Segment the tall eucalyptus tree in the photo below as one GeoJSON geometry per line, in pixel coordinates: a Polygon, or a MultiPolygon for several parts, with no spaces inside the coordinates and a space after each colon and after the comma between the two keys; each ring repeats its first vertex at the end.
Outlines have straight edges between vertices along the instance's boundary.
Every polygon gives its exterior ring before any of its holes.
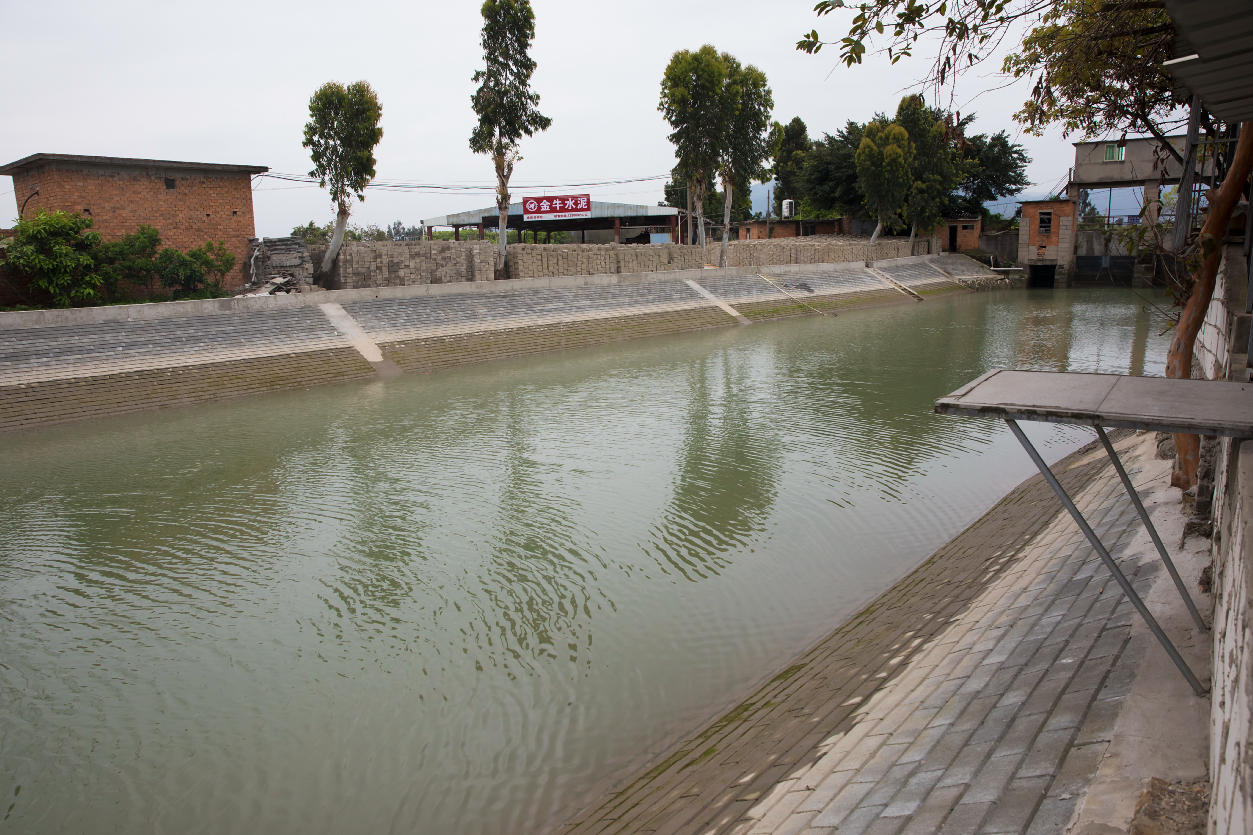
{"type": "Polygon", "coordinates": [[[473,152],[488,155],[492,158],[497,180],[496,202],[500,217],[496,278],[506,278],[507,232],[510,201],[509,183],[515,164],[522,159],[518,147],[521,138],[547,129],[552,121],[537,110],[540,97],[530,87],[531,77],[537,65],[528,53],[535,36],[535,16],[529,0],[485,0],[480,9],[484,22],[481,34],[484,68],[475,72],[472,80],[480,85],[472,97],[472,107],[479,120],[468,143],[473,152]]]}
{"type": "Polygon", "coordinates": [[[344,239],[351,210],[353,195],[364,202],[364,189],[375,176],[375,160],[373,152],[384,133],[380,125],[382,110],[378,97],[367,82],[359,81],[346,86],[338,82],[328,82],[316,91],[309,101],[310,121],[305,125],[303,146],[310,149],[314,167],[309,176],[319,178],[321,187],[328,188],[337,210],[335,227],[320,269],[324,273],[330,270],[344,239]]]}

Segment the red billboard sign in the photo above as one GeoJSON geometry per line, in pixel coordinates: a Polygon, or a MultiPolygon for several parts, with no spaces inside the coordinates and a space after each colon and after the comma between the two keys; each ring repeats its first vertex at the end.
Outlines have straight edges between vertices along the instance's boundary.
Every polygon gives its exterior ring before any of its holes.
{"type": "Polygon", "coordinates": [[[575,218],[591,218],[591,206],[590,195],[569,195],[542,197],[526,197],[522,201],[524,221],[543,220],[553,220],[575,218]]]}

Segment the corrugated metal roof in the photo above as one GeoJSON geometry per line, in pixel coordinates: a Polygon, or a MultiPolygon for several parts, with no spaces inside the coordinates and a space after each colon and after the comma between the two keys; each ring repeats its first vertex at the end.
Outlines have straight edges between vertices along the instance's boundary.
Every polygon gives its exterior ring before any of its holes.
{"type": "Polygon", "coordinates": [[[1253,119],[1253,0],[1166,0],[1167,10],[1178,32],[1194,52],[1165,63],[1164,70],[1199,97],[1210,112],[1230,123],[1253,119]]]}
{"type": "MultiPolygon", "coordinates": [[[[679,210],[671,207],[652,206],[591,201],[591,218],[610,218],[667,217],[679,214],[679,210]]],[[[423,220],[424,226],[476,226],[485,218],[497,218],[499,214],[498,208],[494,205],[484,209],[469,211],[423,220]]],[[[510,218],[523,215],[521,201],[510,204],[509,212],[510,218]]],[[[572,220],[570,225],[576,225],[579,220],[572,220]]]]}

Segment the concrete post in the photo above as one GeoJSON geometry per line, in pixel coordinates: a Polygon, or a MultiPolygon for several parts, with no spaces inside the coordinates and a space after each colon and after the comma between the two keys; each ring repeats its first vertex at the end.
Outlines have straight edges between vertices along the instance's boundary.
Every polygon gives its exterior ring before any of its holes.
{"type": "Polygon", "coordinates": [[[478,225],[478,240],[484,240],[484,225],[481,220],[478,225]]]}
{"type": "Polygon", "coordinates": [[[1146,181],[1144,188],[1144,205],[1145,209],[1142,222],[1146,224],[1153,224],[1157,223],[1161,207],[1160,198],[1160,187],[1158,181],[1146,181]]]}
{"type": "Polygon", "coordinates": [[[621,242],[621,219],[615,216],[614,221],[614,242],[620,244],[621,242]]]}
{"type": "Polygon", "coordinates": [[[460,240],[459,236],[460,226],[453,226],[454,234],[454,240],[458,241],[460,240]]]}

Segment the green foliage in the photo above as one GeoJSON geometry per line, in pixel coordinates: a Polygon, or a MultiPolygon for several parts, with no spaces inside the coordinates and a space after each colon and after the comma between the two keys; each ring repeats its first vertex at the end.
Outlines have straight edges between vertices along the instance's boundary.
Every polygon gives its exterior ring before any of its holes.
{"type": "Polygon", "coordinates": [[[793,199],[803,206],[806,195],[804,176],[806,157],[813,144],[809,138],[806,125],[800,117],[794,117],[786,126],[775,121],[770,136],[771,158],[773,162],[771,172],[779,184],[774,200],[774,209],[776,216],[780,216],[782,199],[793,199]]]}
{"type": "Polygon", "coordinates": [[[406,240],[417,240],[421,230],[421,227],[406,227],[402,221],[397,220],[383,230],[389,240],[397,241],[406,240]]]}
{"type": "Polygon", "coordinates": [[[1036,77],[1031,96],[1014,118],[1037,136],[1052,124],[1061,124],[1064,137],[1076,132],[1087,139],[1119,132],[1147,132],[1161,139],[1178,124],[1172,78],[1164,71],[1163,62],[1173,57],[1174,35],[1171,19],[1160,3],[1109,3],[1104,0],[1055,0],[1036,26],[1028,32],[1017,52],[1006,57],[1001,71],[1015,78],[1036,77]]]}
{"type": "Polygon", "coordinates": [[[198,260],[185,253],[172,248],[166,248],[160,252],[155,260],[155,267],[162,286],[173,290],[174,299],[184,298],[203,288],[207,277],[203,266],[198,260]]]}
{"type": "Polygon", "coordinates": [[[472,107],[479,120],[470,138],[470,147],[473,152],[497,156],[509,156],[514,152],[520,139],[551,127],[551,119],[542,115],[537,108],[541,97],[528,86],[537,63],[528,54],[535,35],[535,15],[528,0],[485,0],[481,8],[484,24],[480,35],[485,65],[484,69],[476,71],[472,80],[480,85],[472,97],[472,107]]]}
{"type": "MultiPolygon", "coordinates": [[[[687,202],[687,185],[672,171],[672,179],[665,182],[663,186],[665,198],[660,204],[686,210],[687,202]]],[[[734,189],[731,214],[731,220],[735,222],[753,219],[751,190],[746,186],[734,189]]],[[[702,217],[717,217],[723,214],[724,200],[722,193],[716,190],[706,190],[702,217]]]]}
{"type": "Polygon", "coordinates": [[[220,286],[221,279],[234,267],[236,259],[234,255],[227,250],[223,241],[219,240],[215,242],[210,241],[198,248],[190,250],[187,255],[197,262],[206,275],[206,285],[220,286]]]}
{"type": "Polygon", "coordinates": [[[42,208],[33,217],[19,218],[15,225],[15,235],[7,248],[6,265],[9,269],[27,276],[30,287],[49,293],[58,308],[99,303],[103,299],[102,288],[105,282],[97,272],[94,253],[100,242],[99,234],[88,230],[94,224],[91,218],[59,211],[48,212],[42,208]]]}
{"type": "Polygon", "coordinates": [[[734,56],[722,52],[720,57],[726,68],[725,84],[721,96],[721,106],[726,112],[722,122],[724,126],[722,135],[715,138],[720,154],[723,179],[740,190],[748,190],[751,180],[767,181],[771,173],[763,166],[771,150],[769,140],[770,114],[773,108],[772,93],[764,73],[753,65],[742,66],[734,56]]]}
{"type": "MultiPolygon", "coordinates": [[[[937,44],[937,57],[928,81],[943,85],[954,74],[981,61],[996,48],[1019,21],[1037,16],[1050,1],[1030,0],[866,0],[854,6],[842,0],[820,0],[813,9],[820,17],[841,9],[856,10],[847,35],[838,41],[841,62],[848,66],[861,63],[869,41],[876,37],[887,38],[886,52],[892,64],[911,55],[920,37],[927,36],[927,42],[937,44]]],[[[813,55],[829,44],[815,29],[801,37],[795,47],[813,55]]]]}
{"type": "Polygon", "coordinates": [[[894,122],[908,133],[913,147],[912,183],[906,196],[905,219],[916,229],[925,232],[932,230],[943,217],[958,175],[954,162],[954,154],[941,110],[927,107],[921,96],[906,96],[900,103],[894,122]]]}
{"type": "MultiPolygon", "coordinates": [[[[961,179],[951,203],[951,212],[980,214],[985,203],[1017,195],[1030,184],[1026,174],[1026,166],[1030,161],[1023,146],[1012,142],[1004,130],[993,135],[979,134],[965,138],[960,161],[961,179]]],[[[975,119],[973,114],[960,120],[963,127],[975,119]]]]}
{"type": "Polygon", "coordinates": [[[892,124],[885,127],[873,121],[866,128],[856,155],[859,188],[861,189],[866,207],[885,229],[891,230],[901,227],[900,214],[912,184],[913,146],[906,131],[898,125],[892,124]]]}
{"type": "Polygon", "coordinates": [[[367,82],[359,81],[346,86],[337,82],[328,82],[318,89],[309,101],[310,121],[305,125],[303,146],[310,149],[314,167],[309,176],[319,178],[321,187],[328,188],[332,200],[341,211],[348,211],[352,194],[363,201],[365,188],[375,176],[376,161],[373,152],[384,133],[380,125],[382,109],[378,97],[367,82]]]}
{"type": "Polygon", "coordinates": [[[723,90],[726,84],[727,66],[713,46],[706,45],[695,51],[683,50],[674,53],[663,75],[658,109],[672,128],[669,139],[674,146],[677,160],[676,170],[681,181],[691,186],[694,208],[701,217],[707,188],[721,161],[719,142],[726,130],[727,111],[723,104],[723,90]]]}
{"type": "Polygon", "coordinates": [[[117,241],[101,242],[94,254],[98,273],[102,278],[109,297],[116,298],[122,281],[137,286],[145,287],[150,295],[154,292],[158,277],[155,262],[162,242],[158,229],[142,224],[137,232],[126,236],[117,241]]]}
{"type": "MultiPolygon", "coordinates": [[[[294,227],[291,234],[296,237],[311,245],[329,243],[334,232],[334,224],[329,222],[319,227],[313,220],[306,225],[294,227]]],[[[364,226],[358,226],[354,224],[346,226],[344,240],[355,241],[376,241],[393,240],[388,231],[380,228],[375,224],[368,224],[364,226]]]]}
{"type": "Polygon", "coordinates": [[[833,136],[827,133],[823,139],[816,142],[807,154],[803,178],[803,189],[805,196],[802,203],[806,217],[831,216],[842,216],[846,214],[862,214],[865,210],[863,196],[858,184],[856,154],[866,127],[851,120],[833,136]]]}
{"type": "MultiPolygon", "coordinates": [[[[698,218],[704,218],[712,179],[718,174],[733,193],[748,192],[751,180],[765,180],[770,173],[762,166],[770,151],[768,132],[773,101],[765,74],[752,65],[744,66],[734,57],[706,45],[695,51],[683,50],[674,53],[663,75],[658,108],[673,129],[668,139],[674,144],[677,160],[675,183],[689,185],[698,218]]],[[[725,215],[725,197],[720,203],[725,215]]],[[[732,209],[738,200],[732,196],[732,209]]]]}

